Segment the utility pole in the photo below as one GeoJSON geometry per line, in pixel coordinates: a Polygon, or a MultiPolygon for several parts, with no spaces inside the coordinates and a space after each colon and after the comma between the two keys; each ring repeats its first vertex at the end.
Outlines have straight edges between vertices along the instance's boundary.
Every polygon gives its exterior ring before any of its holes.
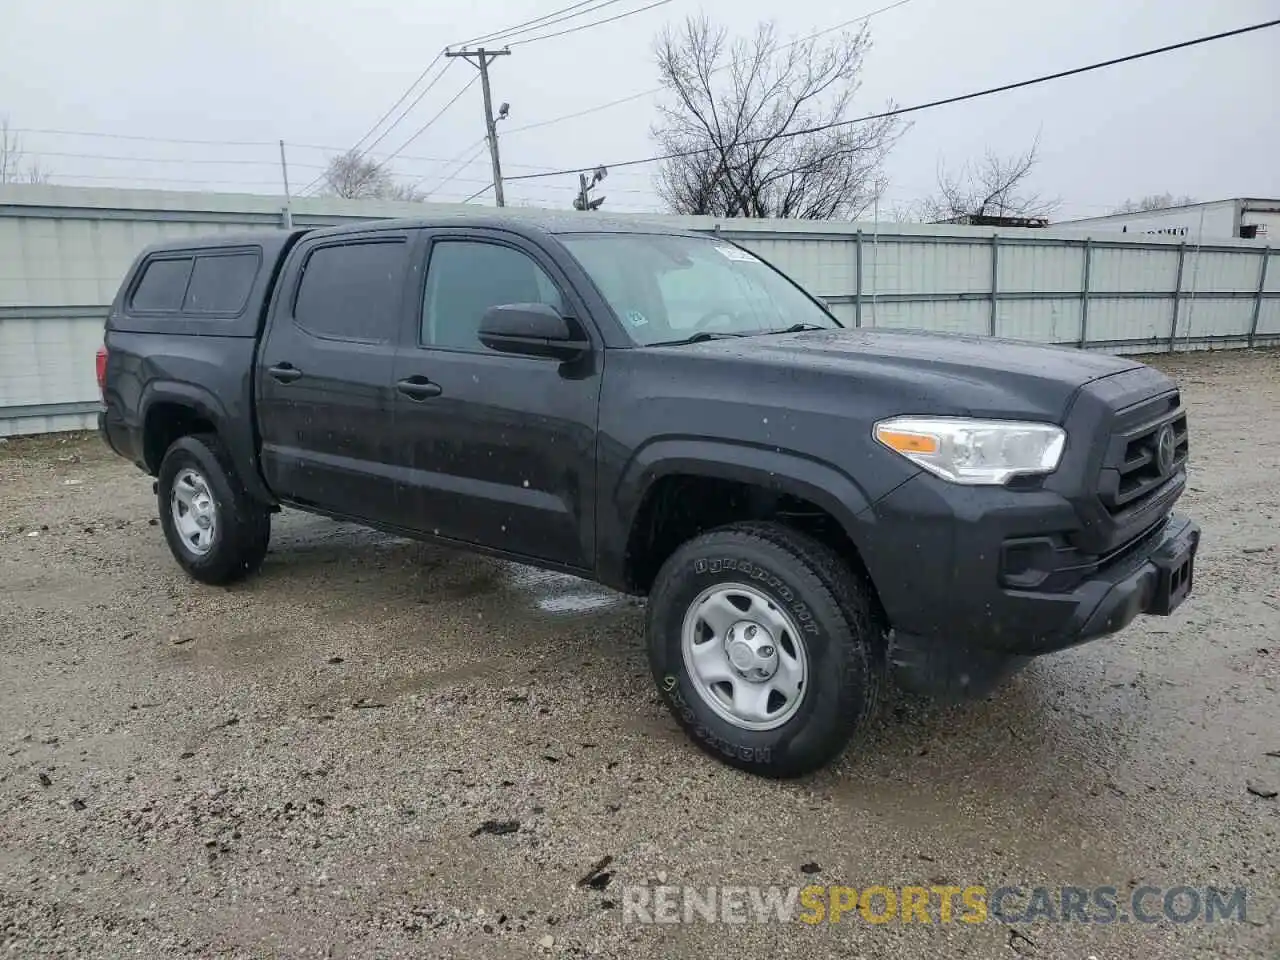
{"type": "Polygon", "coordinates": [[[291,201],[284,141],[279,140],[280,157],[285,199],[285,206],[283,212],[283,225],[285,229],[292,229],[293,224],[292,220],[291,201]]]}
{"type": "MultiPolygon", "coordinates": [[[[474,51],[445,52],[446,57],[461,57],[479,68],[482,85],[486,132],[491,157],[493,182],[497,207],[505,206],[495,118],[493,114],[488,67],[497,56],[510,55],[509,49],[487,51],[482,47],[474,51]]],[[[507,116],[509,108],[508,103],[502,103],[497,120],[503,119],[507,116]]]]}

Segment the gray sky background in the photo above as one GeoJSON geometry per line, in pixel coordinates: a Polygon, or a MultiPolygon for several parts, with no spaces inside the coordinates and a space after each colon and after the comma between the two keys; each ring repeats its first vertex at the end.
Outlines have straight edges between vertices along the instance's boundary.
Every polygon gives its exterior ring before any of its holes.
{"type": "MultiPolygon", "coordinates": [[[[376,121],[442,46],[545,14],[569,0],[491,0],[487,3],[281,0],[147,0],[15,0],[6,6],[0,37],[0,109],[22,133],[23,147],[59,184],[279,193],[277,138],[286,139],[295,191],[316,176],[331,147],[348,147],[376,121]],[[266,141],[261,145],[205,145],[63,135],[42,129],[214,141],[266,141]]],[[[915,199],[932,189],[940,161],[955,166],[986,151],[1017,152],[1040,134],[1042,157],[1032,187],[1065,200],[1058,218],[1100,215],[1125,198],[1166,191],[1206,200],[1240,196],[1280,197],[1280,27],[1085,75],[917,114],[889,160],[887,204],[915,199]]],[[[1273,18],[1280,0],[913,0],[870,20],[874,45],[856,104],[858,113],[934,99],[1273,18]]],[[[590,115],[525,131],[516,128],[578,111],[657,86],[651,42],[662,25],[701,10],[736,33],[749,34],[760,20],[773,19],[787,37],[808,34],[883,6],[890,0],[834,4],[811,0],[677,0],[599,28],[514,48],[493,67],[494,98],[511,102],[511,118],[499,126],[506,175],[651,155],[655,98],[645,98],[590,115]]],[[[478,83],[391,164],[398,175],[430,190],[482,145],[481,95],[478,83]]],[[[457,60],[431,92],[375,150],[375,155],[397,149],[470,79],[475,69],[457,60]]],[[[603,186],[607,210],[657,210],[649,166],[615,170],[603,186]]],[[[576,177],[509,184],[508,203],[567,207],[576,189],[576,177]]],[[[487,153],[483,151],[430,199],[458,201],[489,182],[487,153]]],[[[583,18],[588,21],[643,2],[636,0],[583,18]]]]}

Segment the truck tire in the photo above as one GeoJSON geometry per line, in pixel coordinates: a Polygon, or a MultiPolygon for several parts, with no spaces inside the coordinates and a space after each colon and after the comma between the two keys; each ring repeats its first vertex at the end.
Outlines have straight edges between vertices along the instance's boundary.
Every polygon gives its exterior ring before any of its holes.
{"type": "Polygon", "coordinates": [[[797,531],[770,523],[742,523],[711,531],[685,543],[662,566],[649,596],[647,638],[651,669],[663,699],[679,724],[700,747],[730,765],[768,777],[796,777],[818,770],[840,754],[872,717],[885,682],[885,632],[872,610],[870,587],[828,547],[797,531]]]}
{"type": "Polygon", "coordinates": [[[268,549],[271,519],[269,509],[252,498],[243,485],[223,444],[215,434],[203,434],[180,437],[167,450],[159,467],[156,491],[161,525],[173,556],[191,577],[203,583],[222,585],[242,579],[259,570],[268,549]]]}

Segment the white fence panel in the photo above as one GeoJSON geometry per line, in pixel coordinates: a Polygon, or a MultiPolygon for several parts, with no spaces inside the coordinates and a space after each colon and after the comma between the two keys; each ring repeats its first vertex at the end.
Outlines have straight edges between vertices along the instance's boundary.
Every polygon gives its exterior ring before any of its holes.
{"type": "MultiPolygon", "coordinates": [[[[924,329],[1075,345],[1116,354],[1280,343],[1280,254],[1259,241],[1221,241],[1201,246],[1148,235],[1046,230],[1015,230],[937,225],[869,224],[737,220],[647,215],[633,218],[720,235],[758,252],[829,303],[836,318],[850,326],[924,329]]],[[[109,304],[130,262],[143,247],[160,240],[282,226],[282,198],[11,185],[0,187],[0,435],[88,426],[98,404],[92,364],[109,304]]],[[[315,226],[403,216],[490,215],[492,210],[444,205],[361,202],[310,198],[292,203],[295,226],[315,226]]],[[[583,215],[514,209],[507,214],[537,221],[583,215]]]]}
{"type": "Polygon", "coordinates": [[[1169,293],[1175,288],[1178,272],[1178,249],[1175,244],[1162,247],[1128,249],[1115,247],[1097,247],[1092,252],[1090,289],[1105,292],[1138,292],[1169,293]]]}
{"type": "Polygon", "coordinates": [[[989,327],[990,304],[982,301],[927,301],[900,300],[863,303],[863,326],[882,328],[908,328],[936,330],[942,332],[968,334],[987,334],[989,327]]]}
{"type": "MultiPolygon", "coordinates": [[[[1107,345],[1109,341],[1120,347],[1130,344],[1154,344],[1167,342],[1172,320],[1172,301],[1158,298],[1146,299],[1096,298],[1089,301],[1088,334],[1091,342],[1107,345]]],[[[1159,349],[1148,345],[1147,349],[1159,349]]]]}
{"type": "Polygon", "coordinates": [[[1001,242],[998,254],[998,278],[997,289],[1001,292],[1069,292],[1078,294],[1083,289],[1084,247],[1078,246],[1021,245],[1001,242]]]}
{"type": "Polygon", "coordinates": [[[1080,299],[1058,298],[1003,300],[999,302],[996,321],[996,334],[1002,337],[1050,343],[1076,343],[1080,341],[1082,309],[1080,299]]]}

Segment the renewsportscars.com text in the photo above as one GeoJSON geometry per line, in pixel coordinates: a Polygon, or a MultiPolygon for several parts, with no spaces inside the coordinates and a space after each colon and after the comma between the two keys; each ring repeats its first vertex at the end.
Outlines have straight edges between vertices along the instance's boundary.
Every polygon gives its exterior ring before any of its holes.
{"type": "Polygon", "coordinates": [[[812,925],[858,922],[874,924],[901,923],[1073,923],[1096,924],[1169,922],[1179,924],[1246,920],[1247,892],[1244,888],[1140,886],[1127,893],[1114,886],[1085,887],[1003,886],[869,886],[860,888],[839,885],[775,886],[631,886],[622,888],[623,922],[654,924],[706,923],[803,923],[812,925]]]}

